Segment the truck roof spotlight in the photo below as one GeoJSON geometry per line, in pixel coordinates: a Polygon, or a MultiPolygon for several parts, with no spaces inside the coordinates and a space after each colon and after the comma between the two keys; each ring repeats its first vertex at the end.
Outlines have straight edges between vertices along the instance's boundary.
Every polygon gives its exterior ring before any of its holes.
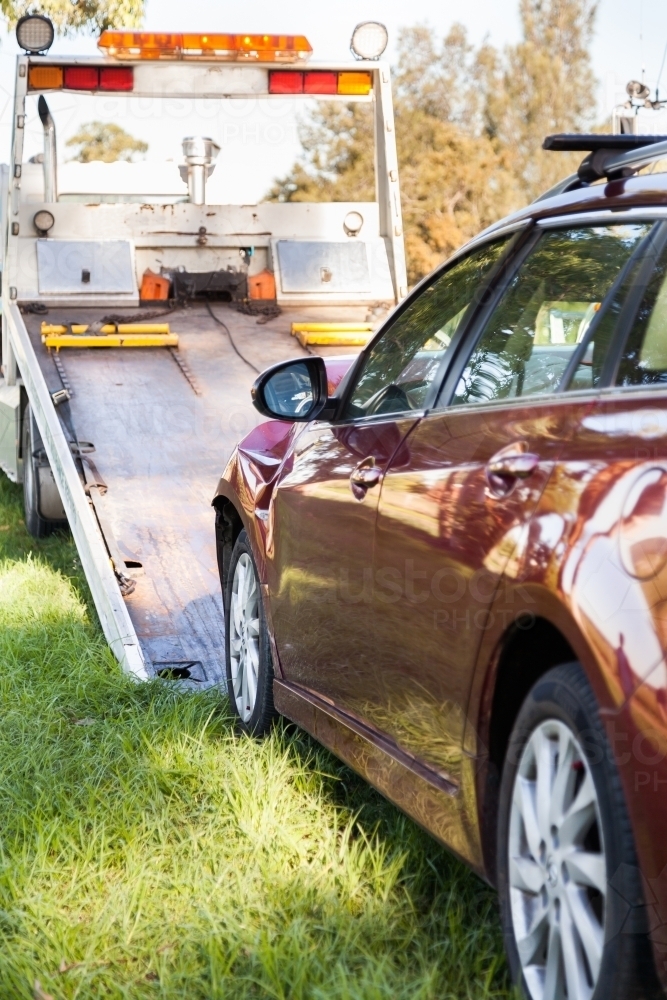
{"type": "Polygon", "coordinates": [[[388,43],[388,30],[381,22],[366,21],[357,25],[353,32],[350,44],[351,51],[355,58],[363,60],[377,60],[383,55],[388,43]]]}
{"type": "Polygon", "coordinates": [[[644,100],[650,96],[650,89],[645,83],[635,80],[631,80],[626,87],[626,91],[631,99],[632,98],[644,100]]]}
{"type": "Polygon", "coordinates": [[[47,17],[37,14],[28,14],[19,19],[16,29],[16,38],[20,47],[30,54],[44,54],[52,46],[54,39],[54,28],[52,23],[47,17]]]}

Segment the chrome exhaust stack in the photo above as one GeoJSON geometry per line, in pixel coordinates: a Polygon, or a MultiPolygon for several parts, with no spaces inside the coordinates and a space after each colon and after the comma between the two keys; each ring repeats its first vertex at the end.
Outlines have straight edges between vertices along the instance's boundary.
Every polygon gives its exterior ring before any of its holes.
{"type": "Polygon", "coordinates": [[[206,203],[206,181],[215,168],[214,161],[221,149],[210,137],[195,136],[185,138],[182,144],[183,152],[186,163],[180,167],[181,178],[187,182],[190,202],[201,206],[206,203]]]}
{"type": "Polygon", "coordinates": [[[38,102],[38,111],[44,132],[44,158],[43,162],[44,180],[44,202],[54,204],[57,200],[57,157],[55,124],[49,110],[48,105],[43,95],[40,95],[38,102]]]}

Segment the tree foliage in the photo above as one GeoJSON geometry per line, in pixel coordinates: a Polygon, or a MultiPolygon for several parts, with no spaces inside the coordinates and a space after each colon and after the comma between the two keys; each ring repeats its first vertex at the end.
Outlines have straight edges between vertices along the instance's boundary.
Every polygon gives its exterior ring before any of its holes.
{"type": "Polygon", "coordinates": [[[120,161],[131,161],[135,154],[145,154],[148,149],[148,144],[134,137],[116,124],[94,121],[82,126],[80,130],[66,142],[66,146],[71,147],[79,147],[73,159],[85,163],[95,161],[111,162],[120,161]]]}
{"type": "Polygon", "coordinates": [[[20,17],[27,13],[37,12],[45,15],[51,19],[57,32],[63,35],[87,31],[100,32],[108,28],[121,27],[139,27],[143,21],[144,11],[144,0],[43,0],[37,5],[31,0],[0,0],[0,10],[12,28],[20,17]]]}
{"type": "MultiPolygon", "coordinates": [[[[589,131],[594,122],[595,108],[594,96],[595,84],[589,54],[598,0],[519,0],[523,35],[521,42],[507,50],[504,62],[499,61],[486,89],[487,128],[498,144],[514,149],[514,167],[527,197],[532,198],[555,183],[565,172],[563,158],[540,150],[544,136],[559,131],[589,131]]],[[[579,161],[575,155],[572,167],[579,161]]]]}
{"type": "MultiPolygon", "coordinates": [[[[394,95],[405,234],[410,280],[415,281],[477,231],[533,198],[573,169],[579,160],[541,151],[543,137],[551,132],[588,130],[592,123],[595,86],[588,53],[594,25],[597,0],[520,0],[522,39],[501,52],[487,43],[473,47],[463,26],[455,24],[441,42],[424,24],[405,29],[400,33],[398,61],[394,69],[394,95]]],[[[374,198],[372,108],[360,102],[342,106],[321,102],[301,125],[300,136],[304,152],[287,176],[277,181],[267,197],[279,201],[366,200],[374,198]]]]}

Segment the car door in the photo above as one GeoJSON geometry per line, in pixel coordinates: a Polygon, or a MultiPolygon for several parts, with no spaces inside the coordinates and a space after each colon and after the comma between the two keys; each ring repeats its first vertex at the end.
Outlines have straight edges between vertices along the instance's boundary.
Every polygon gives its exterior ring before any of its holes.
{"type": "Polygon", "coordinates": [[[364,657],[366,645],[367,589],[371,582],[373,538],[378,492],[370,487],[374,478],[382,474],[415,420],[414,416],[398,425],[393,421],[379,421],[353,426],[340,427],[317,421],[298,434],[270,503],[267,571],[275,638],[283,674],[287,680],[335,698],[339,672],[354,669],[359,657],[364,657]]]}
{"type": "MultiPolygon", "coordinates": [[[[656,225],[650,245],[630,277],[618,309],[619,317],[609,351],[601,352],[590,376],[596,402],[584,420],[559,474],[577,516],[578,531],[569,542],[563,537],[566,555],[560,579],[564,598],[569,602],[583,634],[608,667],[606,672],[612,699],[620,705],[655,670],[658,713],[667,711],[664,657],[667,650],[667,223],[656,225]],[[589,471],[586,477],[577,474],[582,467],[589,471]]],[[[544,514],[559,512],[558,496],[548,496],[544,514]]],[[[581,380],[584,366],[579,362],[573,378],[581,380]]]]}
{"type": "Polygon", "coordinates": [[[365,717],[403,748],[455,783],[460,780],[466,704],[478,648],[489,622],[489,610],[504,570],[539,500],[557,459],[592,404],[590,396],[571,401],[559,390],[571,360],[595,322],[601,322],[609,294],[650,227],[642,224],[621,226],[572,226],[541,231],[523,263],[507,280],[470,330],[446,377],[439,401],[409,436],[384,476],[377,517],[374,563],[373,660],[363,685],[365,717]]]}
{"type": "Polygon", "coordinates": [[[477,306],[482,289],[500,263],[514,235],[506,235],[469,254],[426,282],[395,316],[359,362],[335,422],[315,421],[300,432],[285,462],[272,497],[268,520],[267,571],[275,639],[285,679],[331,700],[344,710],[353,711],[364,703],[366,679],[373,673],[376,653],[370,628],[373,603],[373,553],[375,521],[382,479],[389,464],[403,465],[406,441],[438,388],[438,376],[446,353],[463,319],[477,306]]]}

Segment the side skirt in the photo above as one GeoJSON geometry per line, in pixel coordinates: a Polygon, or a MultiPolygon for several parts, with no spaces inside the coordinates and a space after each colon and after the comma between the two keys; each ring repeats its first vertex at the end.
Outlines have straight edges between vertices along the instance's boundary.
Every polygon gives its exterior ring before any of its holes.
{"type": "Polygon", "coordinates": [[[483,876],[483,864],[476,837],[467,827],[463,814],[458,786],[403,752],[394,744],[375,731],[312,692],[292,683],[274,678],[274,702],[278,712],[301,727],[335,754],[382,794],[406,813],[440,842],[483,876]]]}

